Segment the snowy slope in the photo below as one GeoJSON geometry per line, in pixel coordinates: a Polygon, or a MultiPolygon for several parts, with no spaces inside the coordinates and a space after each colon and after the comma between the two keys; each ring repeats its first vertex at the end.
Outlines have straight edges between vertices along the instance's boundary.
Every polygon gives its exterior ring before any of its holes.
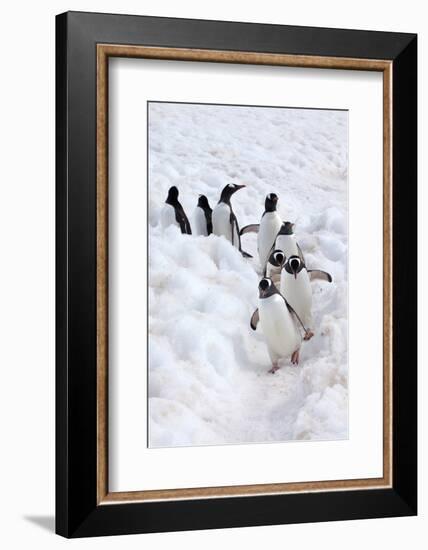
{"type": "Polygon", "coordinates": [[[149,444],[153,447],[295,440],[340,439],[347,437],[348,422],[347,365],[347,112],[151,103],[149,113],[149,444]],[[231,200],[240,225],[259,222],[267,193],[276,192],[280,199],[278,207],[283,219],[296,222],[295,232],[305,255],[308,267],[325,269],[332,274],[334,283],[313,282],[315,338],[302,346],[300,366],[294,367],[285,359],[276,375],[267,374],[270,363],[261,328],[254,332],[249,327],[250,316],[257,306],[259,271],[254,233],[243,236],[243,248],[254,255],[254,260],[245,259],[223,238],[182,235],[177,228],[160,229],[159,215],[169,187],[176,184],[180,191],[180,200],[190,219],[200,193],[206,194],[213,208],[224,185],[230,182],[247,184],[231,200]]]}

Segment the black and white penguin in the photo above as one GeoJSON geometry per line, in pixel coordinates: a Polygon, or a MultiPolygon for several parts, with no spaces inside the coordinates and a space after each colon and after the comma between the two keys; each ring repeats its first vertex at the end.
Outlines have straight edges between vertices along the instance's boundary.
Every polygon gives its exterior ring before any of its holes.
{"type": "Polygon", "coordinates": [[[298,364],[299,360],[299,355],[302,339],[299,329],[301,326],[304,331],[304,340],[308,339],[308,332],[297,314],[287,301],[281,294],[273,282],[270,278],[264,277],[259,284],[259,308],[253,313],[250,324],[255,331],[259,322],[260,322],[272,364],[272,368],[268,372],[275,373],[279,368],[278,359],[290,356],[292,364],[298,364]]]}
{"type": "Polygon", "coordinates": [[[209,236],[212,232],[212,210],[209,204],[207,197],[204,195],[200,195],[193,216],[193,233],[197,235],[209,236]]]}
{"type": "MultiPolygon", "coordinates": [[[[282,222],[272,245],[268,253],[268,255],[264,269],[263,275],[266,275],[270,277],[274,276],[275,278],[280,275],[280,266],[269,265],[269,260],[273,251],[283,251],[285,261],[290,255],[299,255],[304,261],[304,257],[301,249],[296,240],[294,233],[294,223],[288,222],[282,222]]],[[[241,235],[252,232],[259,233],[261,224],[252,224],[244,227],[241,231],[241,235]]]]}
{"type": "Polygon", "coordinates": [[[178,200],[179,192],[177,187],[173,186],[169,189],[167,198],[161,211],[160,218],[162,227],[165,228],[171,225],[179,226],[183,234],[190,234],[192,233],[190,224],[182,206],[178,200]]]}
{"type": "Polygon", "coordinates": [[[286,221],[288,222],[283,222],[277,234],[275,241],[271,250],[282,250],[287,260],[291,256],[296,255],[300,256],[304,260],[303,254],[296,240],[294,232],[294,225],[296,224],[286,221]]]}
{"type": "Polygon", "coordinates": [[[258,234],[257,241],[257,245],[260,263],[263,275],[266,275],[266,266],[274,243],[277,235],[281,228],[282,224],[281,218],[277,210],[278,196],[274,193],[269,193],[265,199],[265,210],[261,219],[260,224],[254,224],[244,227],[241,231],[241,235],[250,232],[255,232],[258,234]]]}
{"type": "Polygon", "coordinates": [[[304,263],[298,255],[292,255],[286,261],[282,267],[280,288],[282,294],[297,313],[304,324],[310,329],[312,326],[312,290],[309,276],[304,263]]]}
{"type": "Polygon", "coordinates": [[[227,184],[223,189],[218,203],[213,210],[212,215],[213,233],[219,236],[223,236],[232,243],[232,245],[240,250],[244,257],[252,257],[241,249],[241,244],[239,227],[237,219],[233,211],[230,200],[232,195],[237,191],[245,187],[245,185],[227,184]]]}
{"type": "Polygon", "coordinates": [[[264,275],[272,278],[276,283],[280,279],[282,264],[286,261],[289,256],[298,255],[303,259],[303,254],[296,240],[293,229],[294,228],[294,224],[290,222],[282,222],[282,223],[268,257],[264,275]],[[281,260],[281,265],[273,260],[272,261],[274,251],[276,253],[282,252],[283,257],[281,260]]]}
{"type": "Polygon", "coordinates": [[[306,326],[310,334],[313,335],[312,326],[312,291],[311,280],[316,279],[321,279],[332,283],[332,277],[327,273],[320,270],[308,270],[303,260],[297,255],[292,255],[284,262],[282,266],[280,287],[281,293],[296,312],[304,325],[306,326]]]}
{"type": "Polygon", "coordinates": [[[268,260],[266,267],[266,276],[272,279],[275,284],[279,286],[280,285],[281,271],[282,267],[286,260],[284,252],[280,250],[274,250],[271,254],[268,260]]]}
{"type": "Polygon", "coordinates": [[[265,211],[260,222],[257,242],[260,264],[264,274],[266,273],[266,265],[276,238],[282,226],[282,221],[277,209],[278,198],[276,194],[272,193],[265,198],[265,211]]]}

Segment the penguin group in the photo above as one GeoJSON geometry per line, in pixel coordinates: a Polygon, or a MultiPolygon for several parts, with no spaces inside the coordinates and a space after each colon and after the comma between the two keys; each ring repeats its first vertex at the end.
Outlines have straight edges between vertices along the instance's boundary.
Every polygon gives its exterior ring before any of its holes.
{"type": "MultiPolygon", "coordinates": [[[[223,188],[218,202],[214,209],[211,209],[208,199],[205,195],[200,195],[193,215],[194,231],[195,235],[209,236],[212,233],[218,236],[224,236],[234,246],[241,252],[244,257],[252,257],[241,249],[241,234],[237,219],[232,208],[231,199],[232,195],[239,190],[245,187],[245,185],[229,184],[223,188]]],[[[178,199],[179,193],[177,187],[173,186],[168,190],[168,195],[160,214],[161,226],[165,228],[171,225],[177,225],[183,234],[192,234],[192,230],[188,219],[181,204],[178,199]]]]}
{"type": "MultiPolygon", "coordinates": [[[[231,204],[231,196],[246,185],[228,184],[222,190],[217,204],[212,210],[205,195],[200,195],[193,216],[194,234],[205,236],[212,234],[223,236],[247,258],[253,257],[243,250],[241,244],[241,237],[248,233],[257,233],[257,247],[262,277],[258,285],[258,307],[251,316],[250,327],[256,331],[260,323],[272,365],[269,372],[273,374],[280,368],[279,361],[289,356],[292,364],[298,365],[302,342],[310,340],[314,335],[312,316],[312,281],[319,280],[332,283],[331,274],[319,269],[309,269],[306,264],[303,252],[296,239],[293,223],[282,220],[277,209],[279,198],[275,193],[268,194],[265,199],[265,209],[259,224],[249,224],[241,229],[231,204]]],[[[162,227],[177,225],[183,234],[192,234],[191,226],[182,206],[178,200],[179,190],[174,186],[169,189],[167,198],[161,212],[160,218],[162,227]]]]}

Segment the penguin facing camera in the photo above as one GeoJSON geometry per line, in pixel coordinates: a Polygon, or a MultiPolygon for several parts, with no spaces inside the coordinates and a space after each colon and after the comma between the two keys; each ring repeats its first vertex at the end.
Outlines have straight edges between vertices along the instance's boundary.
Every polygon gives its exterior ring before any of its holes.
{"type": "Polygon", "coordinates": [[[270,255],[266,267],[266,276],[272,279],[275,284],[279,286],[281,278],[281,269],[286,260],[286,256],[282,250],[274,250],[270,255]]]}
{"type": "Polygon", "coordinates": [[[317,279],[332,282],[332,276],[326,272],[319,270],[308,270],[304,262],[299,255],[292,255],[283,263],[281,272],[280,287],[281,293],[296,312],[302,321],[308,329],[312,337],[314,333],[310,329],[312,326],[312,290],[311,281],[317,279]]]}
{"type": "Polygon", "coordinates": [[[288,222],[283,222],[278,232],[274,243],[271,250],[282,250],[286,258],[288,258],[294,255],[298,255],[304,262],[304,257],[301,249],[297,241],[295,236],[294,231],[295,224],[291,222],[287,221],[288,222]]]}
{"type": "Polygon", "coordinates": [[[299,328],[303,327],[305,341],[310,338],[309,332],[293,308],[281,294],[273,282],[270,278],[264,277],[260,282],[258,287],[259,291],[258,307],[253,314],[251,318],[250,325],[253,330],[256,330],[258,323],[260,323],[272,364],[272,368],[268,372],[274,374],[279,368],[279,359],[286,357],[291,356],[291,363],[297,365],[299,362],[299,356],[302,339],[299,328]]]}

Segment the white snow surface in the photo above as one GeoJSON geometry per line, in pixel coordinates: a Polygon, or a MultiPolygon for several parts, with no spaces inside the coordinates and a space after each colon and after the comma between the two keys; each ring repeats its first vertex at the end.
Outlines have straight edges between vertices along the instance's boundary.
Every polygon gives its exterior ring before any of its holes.
{"type": "Polygon", "coordinates": [[[149,111],[149,447],[155,447],[274,442],[294,440],[334,440],[348,438],[347,293],[347,228],[348,224],[347,179],[348,121],[347,112],[318,110],[156,103],[150,103],[149,111]],[[250,317],[257,305],[260,275],[255,234],[245,234],[242,239],[243,248],[255,256],[246,260],[224,237],[184,235],[175,227],[161,228],[159,216],[170,186],[176,185],[180,192],[179,198],[190,220],[200,193],[207,196],[212,208],[217,203],[222,188],[230,182],[247,185],[232,197],[232,204],[240,226],[259,222],[264,210],[264,198],[273,191],[279,195],[278,209],[283,220],[294,221],[296,237],[303,250],[308,268],[324,269],[332,275],[333,283],[313,282],[313,326],[316,336],[302,344],[299,366],[292,366],[288,357],[281,361],[282,368],[274,375],[267,373],[271,365],[261,327],[255,332],[250,329],[250,317]]]}

